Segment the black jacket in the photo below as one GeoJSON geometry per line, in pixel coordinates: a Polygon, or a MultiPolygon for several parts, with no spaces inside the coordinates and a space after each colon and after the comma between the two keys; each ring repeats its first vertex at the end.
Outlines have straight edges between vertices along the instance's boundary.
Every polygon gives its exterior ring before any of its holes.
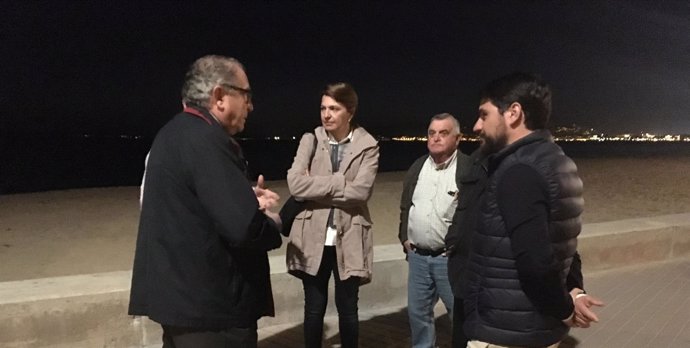
{"type": "Polygon", "coordinates": [[[217,328],[254,326],[260,316],[273,314],[273,307],[267,251],[280,246],[281,240],[277,227],[270,218],[258,210],[258,202],[246,175],[246,165],[238,145],[204,109],[178,114],[161,129],[153,142],[147,164],[141,214],[134,262],[129,311],[130,315],[147,315],[151,319],[164,325],[217,328]]]}
{"type": "Polygon", "coordinates": [[[514,165],[529,165],[543,178],[544,185],[543,190],[548,194],[548,235],[553,255],[554,269],[559,272],[562,285],[565,291],[567,276],[576,251],[576,238],[581,228],[580,215],[583,209],[582,183],[577,174],[576,166],[551,139],[547,131],[535,131],[492,156],[489,160],[489,179],[481,205],[477,229],[473,236],[468,273],[468,292],[464,302],[466,318],[464,330],[468,337],[501,345],[532,346],[547,346],[561,340],[569,329],[558,318],[544,314],[533,304],[522,289],[511,245],[510,238],[497,203],[496,189],[504,173],[514,165]]]}
{"type": "MultiPolygon", "coordinates": [[[[451,287],[455,297],[461,299],[465,297],[467,286],[466,276],[467,264],[471,247],[472,235],[476,229],[477,219],[479,212],[479,203],[485,191],[486,183],[488,175],[487,170],[488,163],[486,157],[481,154],[479,149],[471,154],[472,167],[468,173],[459,179],[460,187],[463,194],[459,198],[454,216],[445,239],[448,256],[448,271],[451,287]]],[[[568,290],[576,288],[584,290],[584,283],[581,268],[581,256],[576,252],[569,272],[566,285],[568,290]]]]}
{"type": "Polygon", "coordinates": [[[478,213],[479,202],[484,192],[488,175],[486,158],[482,155],[480,150],[475,150],[470,157],[472,165],[466,174],[460,178],[458,187],[461,192],[451,225],[446,236],[445,241],[448,251],[448,275],[454,297],[463,299],[466,290],[465,271],[471,245],[471,237],[476,225],[478,213]]]}

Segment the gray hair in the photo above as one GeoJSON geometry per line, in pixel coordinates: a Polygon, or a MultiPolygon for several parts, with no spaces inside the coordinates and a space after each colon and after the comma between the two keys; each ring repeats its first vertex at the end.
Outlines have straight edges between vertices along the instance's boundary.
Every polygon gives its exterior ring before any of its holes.
{"type": "Polygon", "coordinates": [[[208,102],[214,87],[225,84],[233,85],[237,85],[238,81],[238,73],[240,70],[244,71],[244,67],[239,61],[234,58],[216,55],[207,55],[196,60],[190,67],[186,74],[183,86],[181,91],[182,101],[186,105],[194,105],[209,108],[208,102]]]}
{"type": "Polygon", "coordinates": [[[453,129],[456,133],[460,135],[461,134],[459,121],[451,114],[449,113],[442,113],[435,115],[431,118],[430,123],[434,121],[435,120],[440,120],[451,119],[453,123],[453,129]]]}

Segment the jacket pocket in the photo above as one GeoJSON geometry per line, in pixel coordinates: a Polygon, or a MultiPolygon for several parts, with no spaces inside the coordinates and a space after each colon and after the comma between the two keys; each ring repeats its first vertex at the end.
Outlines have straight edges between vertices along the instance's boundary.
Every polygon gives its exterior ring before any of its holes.
{"type": "Polygon", "coordinates": [[[342,242],[343,252],[345,256],[344,262],[346,267],[355,270],[365,270],[369,269],[370,259],[373,252],[373,241],[371,229],[371,223],[360,217],[354,217],[349,230],[344,234],[342,242]]]}
{"type": "Polygon", "coordinates": [[[294,245],[298,250],[303,250],[304,242],[304,232],[311,224],[311,219],[313,214],[313,210],[309,209],[305,209],[296,216],[291,229],[290,234],[290,243],[294,245]]]}
{"type": "Polygon", "coordinates": [[[373,257],[373,237],[371,229],[372,228],[372,224],[366,220],[361,223],[362,233],[362,241],[363,259],[363,263],[364,269],[370,269],[370,264],[374,261],[369,259],[373,257]]]}

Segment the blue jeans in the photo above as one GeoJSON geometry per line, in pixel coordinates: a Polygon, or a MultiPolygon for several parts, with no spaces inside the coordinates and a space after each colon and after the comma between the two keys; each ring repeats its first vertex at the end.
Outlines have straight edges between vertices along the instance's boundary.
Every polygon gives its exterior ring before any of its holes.
{"type": "Polygon", "coordinates": [[[409,252],[407,258],[409,267],[408,278],[408,313],[411,331],[411,337],[412,347],[428,348],[435,346],[436,340],[434,314],[433,309],[440,297],[451,319],[454,302],[454,298],[448,278],[447,265],[447,257],[440,255],[435,257],[419,255],[413,252],[409,252]]]}

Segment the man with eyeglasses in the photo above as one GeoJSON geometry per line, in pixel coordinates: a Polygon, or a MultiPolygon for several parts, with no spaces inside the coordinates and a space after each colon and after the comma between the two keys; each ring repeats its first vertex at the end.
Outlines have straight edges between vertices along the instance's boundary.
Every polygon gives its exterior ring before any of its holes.
{"type": "Polygon", "coordinates": [[[430,153],[416,160],[408,170],[403,183],[399,232],[399,238],[407,257],[409,269],[408,276],[408,314],[411,331],[411,342],[413,347],[435,347],[436,340],[433,309],[439,298],[443,301],[450,318],[452,318],[453,296],[448,277],[446,252],[444,239],[451,223],[459,195],[459,179],[472,166],[469,157],[457,150],[461,136],[459,122],[451,114],[443,113],[432,117],[428,130],[427,147],[430,153]]]}
{"type": "Polygon", "coordinates": [[[253,187],[246,175],[247,169],[240,145],[231,137],[244,129],[247,116],[253,107],[248,79],[241,63],[231,57],[205,56],[194,62],[186,74],[182,92],[184,110],[178,114],[159,131],[152,145],[147,162],[141,200],[141,214],[133,270],[129,314],[146,316],[162,325],[163,333],[163,347],[257,347],[257,319],[274,313],[267,251],[281,246],[280,219],[271,209],[277,206],[279,198],[277,194],[263,187],[263,177],[259,176],[257,186],[253,187]]]}

